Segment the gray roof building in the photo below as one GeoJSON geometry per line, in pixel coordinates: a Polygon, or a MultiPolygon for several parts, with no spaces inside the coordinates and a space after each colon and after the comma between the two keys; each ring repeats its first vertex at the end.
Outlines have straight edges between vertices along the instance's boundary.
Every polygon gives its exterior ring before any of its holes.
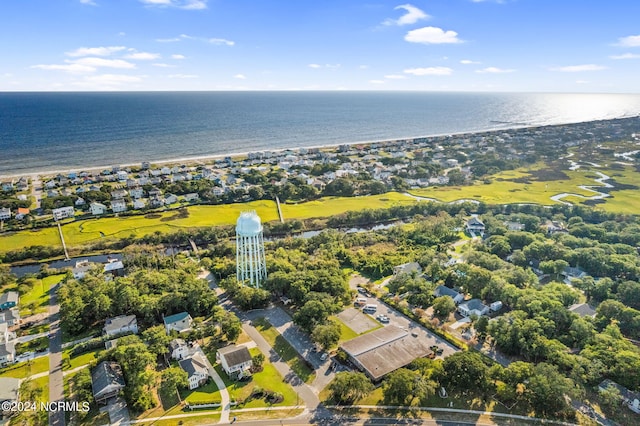
{"type": "Polygon", "coordinates": [[[95,401],[98,403],[106,402],[106,400],[117,395],[125,386],[124,377],[120,365],[114,362],[104,361],[93,370],[91,375],[92,381],[92,389],[95,401]]]}
{"type": "Polygon", "coordinates": [[[110,336],[125,333],[131,332],[135,334],[138,332],[137,325],[137,320],[135,315],[123,315],[117,317],[111,318],[106,320],[104,328],[104,333],[110,336]]]}

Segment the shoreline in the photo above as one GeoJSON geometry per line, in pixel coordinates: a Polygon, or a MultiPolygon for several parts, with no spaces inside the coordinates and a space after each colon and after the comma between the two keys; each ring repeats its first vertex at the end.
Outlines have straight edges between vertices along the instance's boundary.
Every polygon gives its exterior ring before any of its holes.
{"type": "Polygon", "coordinates": [[[27,177],[48,177],[73,172],[97,172],[113,167],[131,167],[140,166],[142,162],[148,162],[152,165],[163,165],[180,163],[191,164],[205,163],[228,157],[234,158],[245,157],[250,153],[270,152],[279,153],[290,150],[297,151],[304,149],[330,149],[345,145],[370,145],[378,143],[391,144],[410,139],[437,138],[451,136],[467,136],[517,130],[521,130],[568,126],[589,123],[593,123],[622,120],[636,118],[640,118],[640,114],[606,119],[592,120],[557,124],[535,125],[520,125],[482,130],[437,134],[418,136],[397,137],[389,139],[383,139],[366,141],[344,142],[318,145],[268,149],[261,149],[250,151],[225,153],[221,154],[199,155],[191,157],[183,157],[155,160],[141,159],[134,163],[106,164],[84,167],[64,168],[41,171],[36,171],[8,174],[0,174],[0,180],[27,177]]]}

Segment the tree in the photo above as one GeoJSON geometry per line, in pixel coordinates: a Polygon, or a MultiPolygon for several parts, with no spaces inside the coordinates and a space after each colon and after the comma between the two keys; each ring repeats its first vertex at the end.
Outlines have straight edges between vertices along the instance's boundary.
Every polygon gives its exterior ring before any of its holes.
{"type": "Polygon", "coordinates": [[[179,367],[171,367],[164,370],[160,373],[160,388],[165,394],[169,394],[176,391],[179,388],[188,388],[189,384],[188,379],[188,375],[186,371],[179,367]]]}
{"type": "Polygon", "coordinates": [[[573,382],[569,379],[562,376],[558,371],[557,367],[546,363],[540,363],[534,367],[534,373],[527,384],[527,389],[526,394],[530,404],[537,414],[542,415],[558,415],[570,407],[565,396],[569,394],[573,388],[573,382]]]}
{"type": "Polygon", "coordinates": [[[156,325],[158,326],[151,327],[145,330],[141,334],[141,338],[148,346],[149,351],[157,355],[165,354],[168,350],[167,348],[172,338],[168,335],[167,336],[164,326],[160,325],[156,325]]]}
{"type": "Polygon", "coordinates": [[[419,371],[413,371],[405,368],[401,368],[389,374],[383,384],[383,392],[385,404],[394,405],[411,405],[416,398],[422,402],[426,401],[429,397],[435,394],[437,383],[421,375],[419,371]]]}
{"type": "Polygon", "coordinates": [[[229,342],[235,342],[238,338],[242,330],[242,324],[238,317],[232,312],[228,312],[228,313],[220,319],[219,324],[223,337],[229,342]]]}
{"type": "Polygon", "coordinates": [[[330,321],[326,324],[316,325],[313,330],[311,335],[312,339],[320,345],[324,350],[328,350],[337,344],[340,338],[340,326],[336,322],[330,321]]]}
{"type": "Polygon", "coordinates": [[[338,372],[334,379],[329,385],[330,397],[339,404],[351,404],[367,395],[373,390],[374,386],[366,376],[360,372],[338,372]]]}
{"type": "Polygon", "coordinates": [[[622,403],[622,399],[620,391],[613,385],[609,385],[604,389],[599,389],[599,395],[601,399],[603,404],[610,410],[614,411],[618,409],[622,403]]]}
{"type": "Polygon", "coordinates": [[[485,389],[487,385],[488,372],[488,368],[484,363],[480,355],[474,352],[458,352],[448,357],[443,361],[444,381],[447,386],[463,391],[470,389],[485,389]]]}
{"type": "Polygon", "coordinates": [[[434,299],[433,304],[433,310],[436,316],[440,318],[445,318],[456,309],[455,303],[450,296],[442,296],[434,299]]]}
{"type": "Polygon", "coordinates": [[[257,354],[253,356],[252,355],[252,359],[253,369],[256,371],[262,371],[263,366],[265,359],[265,355],[261,352],[257,354]]]}
{"type": "Polygon", "coordinates": [[[327,307],[321,302],[317,300],[312,300],[305,303],[294,315],[294,321],[302,328],[308,332],[311,332],[316,325],[324,323],[328,316],[327,307]]]}
{"type": "Polygon", "coordinates": [[[475,322],[474,327],[477,333],[482,337],[486,336],[486,335],[488,328],[489,321],[488,317],[484,316],[482,316],[475,322]]]}

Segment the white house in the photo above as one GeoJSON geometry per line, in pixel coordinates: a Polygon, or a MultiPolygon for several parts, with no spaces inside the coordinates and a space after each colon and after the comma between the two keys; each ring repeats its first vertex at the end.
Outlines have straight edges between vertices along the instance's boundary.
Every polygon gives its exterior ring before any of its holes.
{"type": "Polygon", "coordinates": [[[474,315],[479,316],[486,315],[489,311],[490,308],[482,303],[482,301],[478,299],[472,299],[468,301],[459,305],[457,309],[462,316],[467,317],[474,315]]]}
{"type": "Polygon", "coordinates": [[[178,360],[180,360],[188,357],[190,351],[189,346],[183,339],[173,339],[169,344],[169,353],[171,358],[178,360]]]}
{"type": "Polygon", "coordinates": [[[0,208],[0,220],[9,220],[11,217],[11,210],[8,208],[0,208]]]}
{"type": "Polygon", "coordinates": [[[136,199],[133,203],[133,208],[137,210],[144,209],[146,206],[146,204],[144,200],[140,199],[136,199]]]}
{"type": "Polygon", "coordinates": [[[113,212],[116,213],[124,212],[127,210],[127,206],[125,200],[123,199],[113,199],[111,203],[111,207],[113,212]]]}
{"type": "Polygon", "coordinates": [[[174,330],[180,333],[190,331],[193,320],[188,312],[182,312],[177,314],[164,317],[164,323],[167,334],[170,334],[171,331],[174,330]]]}
{"type": "Polygon", "coordinates": [[[138,334],[137,320],[135,315],[123,315],[117,317],[111,318],[106,320],[105,325],[103,329],[104,333],[108,336],[112,336],[127,333],[138,334]]]}
{"type": "Polygon", "coordinates": [[[178,199],[176,195],[172,194],[167,194],[165,197],[164,203],[167,205],[173,204],[178,202],[178,199]]]}
{"type": "Polygon", "coordinates": [[[503,304],[501,301],[497,301],[490,304],[490,309],[492,312],[496,312],[500,310],[503,306],[503,304]]]}
{"type": "Polygon", "coordinates": [[[80,207],[85,205],[86,203],[86,202],[83,197],[79,197],[74,203],[76,207],[80,207]]]}
{"type": "Polygon", "coordinates": [[[0,312],[0,323],[6,323],[10,327],[19,324],[21,319],[18,308],[14,308],[6,310],[0,312]]]}
{"type": "Polygon", "coordinates": [[[135,199],[138,199],[143,197],[144,196],[144,192],[143,188],[139,187],[135,187],[137,188],[132,188],[129,192],[131,197],[135,199]]]}
{"type": "Polygon", "coordinates": [[[179,365],[188,375],[189,389],[192,390],[197,388],[206,382],[208,378],[208,368],[206,362],[200,353],[197,352],[190,357],[180,360],[179,365]]]}
{"type": "Polygon", "coordinates": [[[85,277],[87,272],[95,265],[93,263],[88,261],[88,259],[84,259],[84,260],[77,261],[72,271],[74,278],[79,280],[85,277]]]}
{"type": "Polygon", "coordinates": [[[197,193],[187,193],[189,194],[185,194],[185,201],[189,202],[198,201],[199,199],[199,194],[197,193]]]}
{"type": "Polygon", "coordinates": [[[90,210],[91,214],[96,215],[100,215],[104,214],[107,210],[107,207],[103,204],[95,202],[94,202],[90,204],[90,210]]]}
{"type": "Polygon", "coordinates": [[[73,206],[65,206],[67,207],[63,207],[57,208],[52,210],[53,216],[56,221],[75,216],[75,211],[73,206]]]}
{"type": "Polygon", "coordinates": [[[434,292],[434,296],[437,297],[447,296],[451,297],[456,304],[458,304],[464,300],[464,295],[448,287],[440,285],[435,288],[434,292]]]}
{"type": "Polygon", "coordinates": [[[5,365],[14,363],[16,355],[15,346],[13,340],[8,342],[0,343],[0,365],[5,365]]]}
{"type": "Polygon", "coordinates": [[[248,349],[244,346],[239,346],[231,345],[224,348],[218,349],[216,356],[218,362],[220,362],[222,367],[226,374],[230,377],[234,375],[241,377],[245,371],[249,370],[252,366],[252,358],[248,349]]]}

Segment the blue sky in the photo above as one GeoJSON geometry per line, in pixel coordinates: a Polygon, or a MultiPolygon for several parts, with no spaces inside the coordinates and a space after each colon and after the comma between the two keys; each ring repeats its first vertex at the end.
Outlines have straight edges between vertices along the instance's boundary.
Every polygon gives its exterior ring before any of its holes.
{"type": "Polygon", "coordinates": [[[640,93],[640,0],[439,0],[423,1],[347,0],[17,0],[0,2],[0,91],[153,90],[398,90],[580,92],[640,93]]]}

